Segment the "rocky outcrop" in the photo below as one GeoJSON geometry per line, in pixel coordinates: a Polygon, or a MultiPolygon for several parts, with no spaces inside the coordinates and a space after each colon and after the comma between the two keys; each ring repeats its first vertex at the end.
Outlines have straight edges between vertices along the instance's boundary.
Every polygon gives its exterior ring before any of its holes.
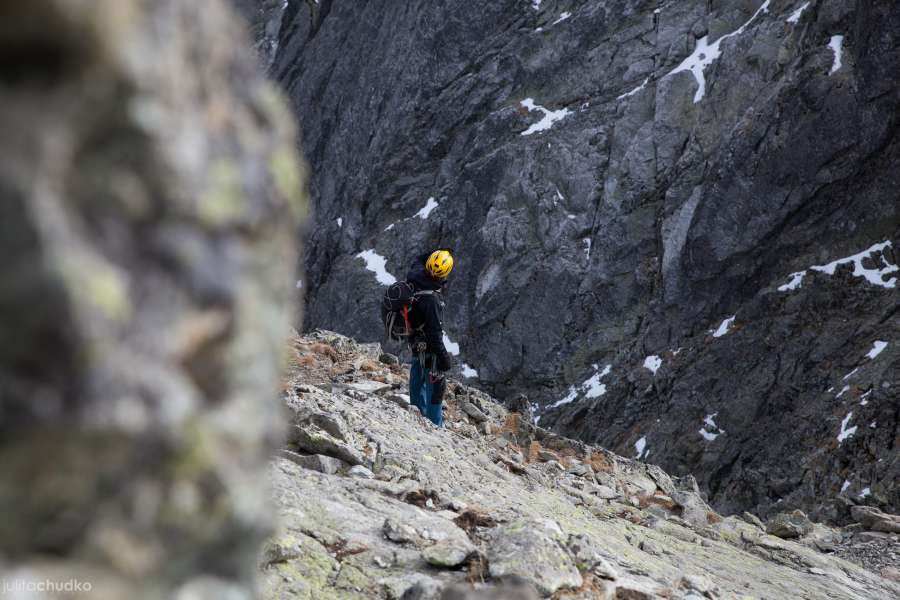
{"type": "Polygon", "coordinates": [[[846,519],[848,503],[865,493],[884,508],[900,509],[900,465],[895,451],[900,340],[898,320],[900,105],[897,3],[886,0],[682,0],[582,0],[416,1],[363,6],[344,0],[296,5],[283,26],[273,71],[290,95],[304,129],[317,220],[307,259],[308,326],[325,326],[372,341],[380,336],[375,307],[382,283],[405,273],[406,261],[423,247],[440,243],[455,248],[458,262],[448,293],[447,332],[481,386],[504,399],[523,392],[543,406],[542,425],[636,456],[635,444],[674,473],[694,473],[717,508],[771,513],[792,506],[823,517],[846,519]],[[874,344],[888,343],[878,360],[866,358],[874,344]]]}
{"type": "MultiPolygon", "coordinates": [[[[531,424],[475,389],[451,381],[445,411],[446,428],[437,429],[395,391],[407,386],[404,369],[374,345],[358,344],[338,334],[318,331],[293,340],[286,399],[292,425],[318,435],[325,428],[309,415],[327,415],[335,419],[328,435],[353,447],[365,464],[328,473],[279,455],[270,465],[281,524],[261,558],[264,598],[355,599],[530,600],[541,598],[580,600],[738,598],[808,598],[888,599],[900,594],[900,583],[888,579],[892,572],[881,562],[869,563],[857,528],[833,529],[819,525],[794,541],[766,534],[758,518],[722,517],[705,504],[692,477],[672,478],[660,468],[566,438],[531,424]],[[834,540],[827,552],[841,551],[876,572],[823,552],[820,546],[827,532],[834,540]],[[355,383],[382,382],[387,389],[365,392],[352,389],[355,383]],[[472,418],[462,407],[475,406],[486,419],[472,418]],[[353,469],[370,469],[372,478],[354,477],[353,469]]],[[[898,548],[897,540],[880,540],[887,558],[898,548]]]]}
{"type": "Polygon", "coordinates": [[[35,0],[2,4],[0,36],[0,256],[0,511],[0,578],[9,597],[199,599],[252,597],[253,556],[272,524],[263,466],[282,430],[277,393],[280,353],[290,317],[297,225],[306,203],[292,122],[279,94],[262,78],[239,23],[219,0],[92,1],[35,0]]]}

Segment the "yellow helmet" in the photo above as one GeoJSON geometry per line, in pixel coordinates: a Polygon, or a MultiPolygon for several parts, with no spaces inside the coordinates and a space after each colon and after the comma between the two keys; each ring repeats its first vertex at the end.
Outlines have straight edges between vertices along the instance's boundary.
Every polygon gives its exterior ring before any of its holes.
{"type": "Polygon", "coordinates": [[[447,250],[437,250],[430,255],[425,263],[426,271],[433,277],[439,279],[444,279],[448,277],[453,267],[454,262],[451,253],[447,250]]]}

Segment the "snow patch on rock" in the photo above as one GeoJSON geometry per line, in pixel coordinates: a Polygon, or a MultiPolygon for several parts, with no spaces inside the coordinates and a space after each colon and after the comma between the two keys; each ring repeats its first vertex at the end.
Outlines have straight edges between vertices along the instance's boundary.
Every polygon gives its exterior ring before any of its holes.
{"type": "Polygon", "coordinates": [[[578,398],[579,394],[584,394],[585,399],[594,399],[605,395],[607,388],[601,380],[611,372],[612,365],[607,365],[601,372],[598,365],[593,365],[595,373],[579,386],[571,386],[566,396],[552,404],[547,408],[555,408],[572,402],[578,398]]]}
{"type": "Polygon", "coordinates": [[[694,104],[699,103],[706,94],[706,81],[704,73],[704,69],[711,64],[721,56],[721,43],[727,39],[741,35],[751,23],[763,12],[768,12],[769,5],[771,0],[766,0],[753,16],[737,30],[729,34],[723,35],[710,45],[708,35],[698,40],[694,52],[666,76],[670,76],[685,71],[690,71],[694,76],[698,85],[697,91],[694,98],[694,104]]]}
{"type": "Polygon", "coordinates": [[[650,78],[648,76],[641,84],[632,90],[621,95],[617,97],[617,100],[621,100],[632,96],[643,90],[649,82],[650,78]]]}
{"type": "Polygon", "coordinates": [[[829,44],[829,47],[834,54],[834,60],[833,65],[829,73],[829,75],[833,74],[842,68],[843,45],[844,35],[836,35],[831,37],[829,44]]]}
{"type": "Polygon", "coordinates": [[[459,344],[454,342],[448,337],[446,333],[443,333],[443,342],[445,347],[450,354],[457,356],[460,354],[460,349],[459,344]]]}
{"type": "Polygon", "coordinates": [[[805,2],[785,20],[789,23],[795,24],[798,23],[803,13],[809,6],[811,2],[805,2]]]}
{"type": "Polygon", "coordinates": [[[858,428],[857,426],[847,427],[852,417],[853,413],[851,410],[844,419],[841,424],[841,430],[837,438],[839,444],[853,436],[856,432],[858,428]]]}
{"type": "Polygon", "coordinates": [[[796,272],[789,275],[790,279],[787,283],[778,287],[778,291],[783,292],[791,291],[802,287],[802,283],[803,279],[806,274],[806,271],[799,271],[801,272],[796,272]]]}
{"type": "Polygon", "coordinates": [[[662,358],[656,355],[646,356],[643,367],[649,370],[655,375],[662,364],[662,358]]]}
{"type": "Polygon", "coordinates": [[[643,436],[635,442],[634,446],[637,453],[636,454],[635,458],[638,459],[642,458],[642,456],[645,456],[646,447],[647,443],[646,436],[643,436]]]}
{"type": "Polygon", "coordinates": [[[477,378],[478,374],[477,370],[471,367],[468,364],[464,363],[461,366],[461,373],[463,377],[468,378],[477,378]]]}
{"type": "Polygon", "coordinates": [[[722,322],[716,330],[710,330],[714,338],[718,338],[728,334],[735,320],[736,314],[730,317],[722,321],[722,322]]]}
{"type": "Polygon", "coordinates": [[[396,278],[386,270],[386,259],[382,256],[376,253],[373,248],[356,254],[356,257],[364,260],[366,264],[366,269],[375,273],[377,281],[383,285],[390,285],[396,282],[396,278]]]}
{"type": "Polygon", "coordinates": [[[702,437],[708,441],[713,441],[720,435],[726,433],[725,431],[716,425],[714,419],[718,414],[718,412],[707,415],[704,419],[704,423],[699,432],[702,437]]]}
{"type": "Polygon", "coordinates": [[[543,118],[539,121],[533,124],[520,135],[524,136],[543,131],[548,130],[557,122],[573,113],[566,107],[556,111],[551,111],[541,106],[536,104],[531,97],[521,101],[521,105],[529,111],[538,111],[543,113],[543,118]]]}
{"type": "Polygon", "coordinates": [[[883,350],[887,347],[888,343],[880,340],[876,340],[873,344],[873,348],[865,356],[870,359],[874,359],[883,352],[883,350]]]}
{"type": "Polygon", "coordinates": [[[571,13],[567,11],[561,13],[558,19],[551,24],[551,25],[555,25],[560,23],[570,18],[571,17],[571,13]]]}
{"type": "MultiPolygon", "coordinates": [[[[885,280],[886,276],[900,270],[900,266],[891,264],[883,254],[886,249],[892,246],[892,241],[886,240],[854,255],[838,259],[827,264],[811,266],[811,270],[824,273],[831,276],[835,274],[838,266],[845,264],[853,264],[854,268],[852,273],[853,277],[861,277],[871,284],[889,289],[895,288],[897,283],[896,277],[885,280]],[[863,265],[864,259],[868,259],[877,266],[870,268],[863,265]],[[877,253],[881,254],[877,260],[872,256],[877,253]]],[[[807,270],[790,274],[790,281],[777,289],[782,292],[790,291],[801,287],[803,278],[807,274],[807,270]]]]}
{"type": "Polygon", "coordinates": [[[428,218],[432,211],[438,207],[438,203],[436,201],[434,197],[429,197],[424,207],[417,212],[414,216],[423,219],[423,220],[428,218]]]}

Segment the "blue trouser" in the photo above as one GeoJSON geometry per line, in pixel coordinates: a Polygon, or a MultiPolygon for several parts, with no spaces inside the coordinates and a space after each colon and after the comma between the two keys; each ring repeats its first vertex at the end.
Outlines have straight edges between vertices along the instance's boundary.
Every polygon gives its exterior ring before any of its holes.
{"type": "Polygon", "coordinates": [[[412,359],[409,379],[411,404],[419,408],[421,413],[439,427],[443,425],[442,401],[445,385],[444,379],[432,382],[430,368],[424,368],[418,357],[412,359]]]}

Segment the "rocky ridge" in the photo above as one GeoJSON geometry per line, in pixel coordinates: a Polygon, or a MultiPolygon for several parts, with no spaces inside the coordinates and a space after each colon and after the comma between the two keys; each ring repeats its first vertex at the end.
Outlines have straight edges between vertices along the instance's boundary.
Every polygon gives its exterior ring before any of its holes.
{"type": "Polygon", "coordinates": [[[524,391],[543,407],[540,424],[627,455],[648,455],[674,474],[694,473],[716,508],[772,514],[789,506],[838,522],[849,520],[849,506],[861,500],[894,512],[900,510],[898,416],[900,187],[900,6],[889,0],[568,0],[414,1],[363,5],[347,0],[289,2],[271,71],[290,96],[303,129],[316,215],[307,261],[308,326],[334,329],[364,340],[379,339],[376,306],[382,283],[403,275],[408,259],[430,243],[454,247],[459,263],[448,293],[447,331],[477,384],[501,399],[524,391]],[[878,360],[865,358],[877,343],[888,344],[878,360]]]}
{"type": "Polygon", "coordinates": [[[290,424],[287,442],[270,468],[281,525],[260,558],[265,598],[366,598],[471,600],[551,598],[588,599],[844,598],[886,600],[900,595],[900,577],[895,569],[864,558],[871,554],[896,559],[900,544],[896,517],[862,506],[854,512],[860,524],[839,530],[812,523],[800,512],[782,514],[766,525],[749,513],[742,517],[718,515],[706,504],[692,477],[672,478],[658,467],[560,436],[531,424],[529,403],[520,397],[508,410],[483,393],[453,380],[449,386],[445,429],[437,429],[408,404],[405,368],[376,344],[360,344],[335,333],[320,331],[292,340],[285,397],[290,424]],[[863,567],[838,557],[841,553],[860,562],[863,567]]]}

